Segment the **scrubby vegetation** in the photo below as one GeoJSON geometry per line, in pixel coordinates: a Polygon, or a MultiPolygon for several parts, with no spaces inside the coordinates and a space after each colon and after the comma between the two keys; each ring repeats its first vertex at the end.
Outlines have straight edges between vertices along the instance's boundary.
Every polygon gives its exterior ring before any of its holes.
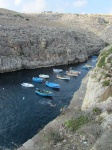
{"type": "Polygon", "coordinates": [[[110,50],[105,51],[100,54],[98,64],[97,62],[97,67],[98,67],[102,68],[104,66],[105,68],[105,60],[107,56],[108,58],[108,55],[112,54],[112,48],[108,49],[110,50]]]}
{"type": "Polygon", "coordinates": [[[95,115],[98,115],[102,113],[100,112],[102,112],[100,108],[96,107],[94,107],[93,110],[92,110],[95,115]]]}
{"type": "Polygon", "coordinates": [[[110,84],[108,80],[106,80],[103,82],[103,86],[109,86],[110,84]]]}
{"type": "Polygon", "coordinates": [[[86,116],[81,116],[75,119],[71,119],[66,122],[65,121],[65,126],[71,130],[72,131],[76,131],[77,130],[83,125],[89,122],[89,118],[86,116]]]}

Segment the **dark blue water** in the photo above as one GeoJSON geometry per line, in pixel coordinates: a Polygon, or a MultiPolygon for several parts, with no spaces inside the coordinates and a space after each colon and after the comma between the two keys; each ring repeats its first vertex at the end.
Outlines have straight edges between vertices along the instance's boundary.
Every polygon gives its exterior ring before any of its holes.
{"type": "MultiPolygon", "coordinates": [[[[82,71],[82,74],[77,77],[71,77],[70,81],[61,80],[56,78],[56,73],[53,73],[53,67],[36,69],[34,70],[25,70],[9,73],[0,74],[0,146],[2,147],[6,147],[12,149],[16,147],[15,145],[20,145],[25,142],[30,138],[31,138],[41,129],[49,122],[51,121],[60,114],[60,109],[66,105],[69,105],[75,91],[79,89],[81,82],[83,78],[88,72],[88,70],[82,70],[80,67],[86,63],[81,63],[79,64],[72,65],[66,66],[60,66],[55,68],[60,68],[64,70],[63,74],[72,66],[73,68],[74,66],[76,70],[82,71]],[[47,80],[49,81],[58,83],[61,87],[59,91],[52,90],[51,88],[45,86],[45,81],[44,79],[43,83],[38,83],[32,82],[32,77],[36,77],[40,74],[47,74],[51,77],[47,80]],[[52,99],[48,98],[40,97],[41,96],[35,94],[35,88],[38,88],[50,90],[54,93],[52,99]],[[33,88],[26,88],[21,86],[22,81],[23,82],[33,83],[36,86],[33,88]],[[51,107],[49,103],[56,104],[56,107],[51,107]]],[[[95,65],[95,62],[92,62],[90,58],[88,61],[89,64],[95,65]]]]}

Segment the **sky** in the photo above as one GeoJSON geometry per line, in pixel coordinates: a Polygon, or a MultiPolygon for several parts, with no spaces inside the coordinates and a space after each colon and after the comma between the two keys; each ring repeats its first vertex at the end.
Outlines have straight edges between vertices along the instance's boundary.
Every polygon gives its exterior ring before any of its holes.
{"type": "Polygon", "coordinates": [[[75,14],[73,13],[80,14],[112,14],[112,0],[0,0],[0,8],[5,8],[11,10],[18,11],[16,12],[33,13],[37,13],[45,11],[59,12],[62,13],[70,13],[75,14]]]}

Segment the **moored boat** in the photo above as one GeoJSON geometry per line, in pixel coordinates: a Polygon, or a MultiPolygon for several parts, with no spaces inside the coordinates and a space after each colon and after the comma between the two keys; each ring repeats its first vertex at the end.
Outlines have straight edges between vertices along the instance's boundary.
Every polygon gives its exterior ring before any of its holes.
{"type": "Polygon", "coordinates": [[[53,68],[53,72],[59,73],[63,71],[62,69],[57,69],[53,68]]]}
{"type": "Polygon", "coordinates": [[[60,85],[56,83],[46,81],[46,83],[45,84],[49,87],[57,89],[60,89],[60,85]]]}
{"type": "Polygon", "coordinates": [[[36,88],[35,93],[41,96],[48,97],[52,97],[53,95],[53,93],[51,91],[43,90],[36,88]]]}
{"type": "Polygon", "coordinates": [[[45,79],[49,78],[49,75],[41,74],[38,76],[41,78],[45,78],[45,79]]]}
{"type": "Polygon", "coordinates": [[[88,70],[90,69],[86,66],[82,66],[82,69],[88,70]]]}
{"type": "Polygon", "coordinates": [[[78,73],[70,70],[71,71],[66,71],[66,74],[70,76],[78,76],[78,73]]]}
{"type": "Polygon", "coordinates": [[[68,76],[62,76],[57,74],[57,76],[56,77],[63,80],[70,80],[70,77],[68,76]]]}
{"type": "Polygon", "coordinates": [[[88,64],[84,65],[89,68],[93,68],[94,67],[88,64]]]}
{"type": "Polygon", "coordinates": [[[29,83],[22,83],[21,85],[25,87],[34,87],[34,85],[29,83]]]}
{"type": "Polygon", "coordinates": [[[37,82],[42,82],[43,80],[43,78],[34,77],[33,76],[32,81],[37,82]]]}

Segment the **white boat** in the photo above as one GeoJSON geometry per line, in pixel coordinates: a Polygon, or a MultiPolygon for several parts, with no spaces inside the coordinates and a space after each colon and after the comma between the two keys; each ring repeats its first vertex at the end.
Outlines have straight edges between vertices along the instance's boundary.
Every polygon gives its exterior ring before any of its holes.
{"type": "Polygon", "coordinates": [[[86,64],[85,67],[89,68],[93,68],[94,67],[88,64],[86,64]]]}
{"type": "Polygon", "coordinates": [[[34,87],[34,85],[33,84],[25,83],[20,84],[25,87],[34,87]]]}
{"type": "Polygon", "coordinates": [[[53,68],[53,72],[54,72],[58,73],[64,71],[61,69],[57,69],[53,68]]]}
{"type": "Polygon", "coordinates": [[[62,76],[57,74],[57,76],[56,77],[63,80],[70,80],[70,77],[68,76],[62,76]]]}
{"type": "Polygon", "coordinates": [[[49,75],[41,74],[38,76],[41,78],[47,78],[45,79],[49,78],[49,75]]]}

